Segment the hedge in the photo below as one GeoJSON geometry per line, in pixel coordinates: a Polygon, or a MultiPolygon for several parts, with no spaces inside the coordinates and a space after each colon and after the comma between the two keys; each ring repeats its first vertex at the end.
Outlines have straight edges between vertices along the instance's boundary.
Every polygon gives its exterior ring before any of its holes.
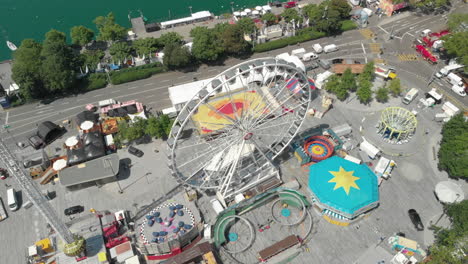
{"type": "Polygon", "coordinates": [[[111,79],[111,83],[115,85],[138,80],[148,78],[155,74],[165,72],[166,68],[162,66],[162,64],[157,62],[136,67],[123,69],[118,71],[112,72],[110,75],[111,79]]]}
{"type": "Polygon", "coordinates": [[[341,31],[347,31],[355,29],[358,27],[356,23],[354,21],[350,20],[344,20],[343,22],[342,20],[341,31]]]}
{"type": "Polygon", "coordinates": [[[289,45],[293,45],[299,43],[323,37],[327,34],[323,32],[319,32],[311,29],[305,29],[301,31],[300,30],[298,35],[271,41],[264,43],[256,45],[253,50],[255,52],[263,52],[272,50],[285,47],[289,45]]]}
{"type": "Polygon", "coordinates": [[[84,88],[87,92],[88,91],[99,89],[106,87],[108,83],[106,74],[102,73],[93,73],[87,77],[86,83],[84,88]]]}

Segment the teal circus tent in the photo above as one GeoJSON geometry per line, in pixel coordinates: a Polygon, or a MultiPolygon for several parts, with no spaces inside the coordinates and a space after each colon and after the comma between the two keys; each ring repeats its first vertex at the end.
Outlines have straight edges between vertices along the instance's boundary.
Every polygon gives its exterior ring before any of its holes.
{"type": "Polygon", "coordinates": [[[325,160],[310,166],[309,187],[313,194],[316,200],[323,209],[327,209],[333,211],[351,219],[377,206],[379,202],[379,194],[377,178],[375,174],[365,165],[360,165],[336,156],[334,156],[325,160]]]}

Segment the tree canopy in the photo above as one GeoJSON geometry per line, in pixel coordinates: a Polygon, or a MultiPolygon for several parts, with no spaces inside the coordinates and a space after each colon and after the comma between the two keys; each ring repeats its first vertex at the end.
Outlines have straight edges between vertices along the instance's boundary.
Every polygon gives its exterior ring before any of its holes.
{"type": "Polygon", "coordinates": [[[182,44],[183,42],[183,38],[179,33],[175,32],[169,32],[161,35],[158,39],[159,43],[164,47],[167,45],[172,44],[182,44]]]}
{"type": "Polygon", "coordinates": [[[449,55],[453,56],[458,58],[459,62],[465,65],[465,71],[468,71],[468,45],[465,43],[468,43],[468,31],[463,31],[465,32],[459,32],[448,35],[443,37],[445,41],[444,43],[444,47],[449,55]]]}
{"type": "Polygon", "coordinates": [[[356,95],[359,101],[363,104],[368,104],[372,99],[372,92],[371,88],[372,84],[371,82],[367,80],[364,80],[359,83],[359,87],[357,90],[356,95]]]}
{"type": "Polygon", "coordinates": [[[126,58],[130,56],[131,56],[133,50],[131,46],[129,46],[127,42],[118,42],[116,43],[115,43],[110,47],[109,52],[112,56],[112,59],[118,61],[122,61],[126,58]]]}
{"type": "Polygon", "coordinates": [[[232,55],[238,55],[243,54],[249,51],[250,46],[248,42],[244,38],[244,34],[241,29],[239,25],[234,25],[226,24],[226,28],[221,32],[220,37],[222,41],[225,52],[232,55]]]}
{"type": "Polygon", "coordinates": [[[171,69],[179,68],[187,66],[190,63],[191,59],[191,54],[188,49],[187,47],[183,46],[179,43],[171,43],[167,45],[166,45],[164,49],[164,57],[163,61],[165,66],[171,69]]]}
{"type": "Polygon", "coordinates": [[[455,14],[451,14],[448,19],[447,24],[451,32],[457,32],[464,31],[462,27],[461,28],[462,23],[468,24],[468,14],[464,13],[457,13],[455,14]]]}
{"type": "Polygon", "coordinates": [[[50,30],[46,35],[41,53],[42,61],[40,71],[41,76],[44,87],[49,93],[56,93],[63,92],[71,87],[75,80],[74,64],[75,60],[71,49],[66,42],[66,38],[65,33],[54,30],[50,30]]]}
{"type": "Polygon", "coordinates": [[[376,98],[379,102],[383,103],[387,102],[389,98],[388,93],[389,93],[388,89],[384,86],[378,89],[376,93],[376,98]]]}
{"type": "Polygon", "coordinates": [[[262,21],[266,21],[267,25],[271,25],[276,23],[277,19],[276,15],[275,15],[272,13],[269,12],[262,15],[261,19],[262,21]]]}
{"type": "Polygon", "coordinates": [[[400,79],[398,78],[394,78],[396,79],[391,80],[388,88],[391,94],[395,97],[399,96],[400,95],[402,91],[400,79]]]}
{"type": "Polygon", "coordinates": [[[197,60],[204,61],[215,61],[221,56],[224,51],[222,44],[222,41],[213,30],[209,29],[206,27],[197,27],[192,29],[190,33],[193,38],[192,54],[197,60]]]}
{"type": "Polygon", "coordinates": [[[136,53],[140,55],[147,54],[154,52],[156,52],[159,48],[163,47],[162,43],[158,39],[151,37],[147,38],[144,38],[135,40],[132,42],[132,46],[136,52],[136,53]]]}
{"type": "Polygon", "coordinates": [[[348,18],[351,8],[348,3],[344,0],[328,0],[318,4],[320,5],[310,4],[303,8],[303,14],[309,18],[309,23],[317,28],[316,29],[322,32],[334,33],[340,31],[343,20],[348,18]]]}
{"type": "Polygon", "coordinates": [[[463,114],[460,114],[453,117],[443,126],[442,133],[442,138],[438,155],[439,159],[438,168],[447,171],[450,177],[457,178],[468,179],[468,150],[466,147],[466,142],[468,142],[468,123],[463,116],[463,114]]]}
{"type": "Polygon", "coordinates": [[[294,19],[294,23],[298,23],[296,22],[302,23],[303,21],[303,17],[299,14],[297,10],[293,8],[287,8],[289,9],[285,9],[281,14],[281,18],[282,16],[284,20],[289,23],[290,22],[294,19]]]}
{"type": "Polygon", "coordinates": [[[254,22],[251,18],[245,17],[243,18],[242,18],[236,23],[241,29],[245,34],[249,34],[254,32],[256,28],[256,26],[254,22]]]}
{"type": "Polygon", "coordinates": [[[84,70],[86,66],[93,68],[100,62],[105,55],[105,53],[101,50],[85,50],[80,56],[80,61],[81,61],[80,65],[82,68],[82,70],[84,70]]]}
{"type": "Polygon", "coordinates": [[[357,90],[357,86],[355,78],[355,76],[352,72],[350,68],[347,68],[341,77],[341,81],[340,85],[344,86],[343,87],[342,89],[346,89],[352,92],[353,92],[357,90]]]}
{"type": "Polygon", "coordinates": [[[44,93],[42,80],[40,74],[41,62],[41,58],[40,56],[42,48],[41,44],[32,39],[25,39],[13,54],[12,79],[20,86],[20,95],[27,100],[41,97],[44,93]]]}
{"type": "Polygon", "coordinates": [[[125,38],[125,37],[127,33],[126,29],[115,22],[115,18],[112,12],[110,12],[106,17],[102,16],[98,16],[93,22],[95,23],[98,30],[99,30],[99,34],[97,37],[98,40],[109,41],[116,41],[125,38]]]}
{"type": "Polygon", "coordinates": [[[71,36],[72,43],[75,44],[82,46],[86,45],[88,43],[92,40],[94,36],[94,32],[90,29],[83,26],[75,26],[71,28],[70,36],[71,36]]]}
{"type": "Polygon", "coordinates": [[[448,263],[453,264],[461,264],[466,263],[466,257],[463,256],[462,252],[468,252],[468,247],[466,244],[468,237],[468,218],[468,200],[463,200],[461,202],[444,206],[445,212],[450,219],[452,224],[450,229],[446,229],[434,227],[435,231],[436,241],[429,249],[429,261],[426,263],[433,264],[444,264],[448,263]]]}

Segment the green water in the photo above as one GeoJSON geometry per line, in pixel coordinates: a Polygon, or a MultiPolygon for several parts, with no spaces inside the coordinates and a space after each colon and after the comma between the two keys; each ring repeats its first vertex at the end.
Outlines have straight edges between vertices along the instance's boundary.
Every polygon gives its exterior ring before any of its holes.
{"type": "Polygon", "coordinates": [[[127,27],[132,27],[128,18],[129,12],[133,18],[139,15],[138,9],[142,11],[144,16],[150,21],[158,22],[190,15],[189,5],[194,12],[208,10],[217,15],[231,11],[231,2],[234,2],[234,10],[266,4],[268,0],[175,0],[171,1],[153,0],[138,0],[128,1],[116,0],[112,1],[106,0],[81,0],[77,1],[67,0],[0,0],[0,61],[11,58],[12,54],[5,44],[7,39],[19,46],[22,39],[31,38],[42,41],[46,32],[53,28],[65,32],[68,37],[71,26],[82,25],[95,29],[93,22],[95,17],[113,12],[118,23],[127,27]]]}

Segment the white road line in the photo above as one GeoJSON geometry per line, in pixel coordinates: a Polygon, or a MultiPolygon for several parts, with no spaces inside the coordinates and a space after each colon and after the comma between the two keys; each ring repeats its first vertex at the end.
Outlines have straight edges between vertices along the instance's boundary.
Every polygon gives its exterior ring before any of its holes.
{"type": "Polygon", "coordinates": [[[217,71],[217,69],[211,69],[209,70],[208,71],[208,72],[217,71]]]}
{"type": "Polygon", "coordinates": [[[201,72],[196,72],[192,75],[196,75],[203,74],[201,72]]]}
{"type": "Polygon", "coordinates": [[[5,121],[5,125],[9,124],[8,123],[9,116],[9,112],[7,112],[5,121]]]}
{"type": "Polygon", "coordinates": [[[362,49],[365,55],[366,54],[367,54],[363,43],[361,42],[362,49]]]}
{"type": "Polygon", "coordinates": [[[127,89],[131,90],[139,88],[136,86],[134,86],[127,89]]]}
{"type": "Polygon", "coordinates": [[[177,77],[177,79],[182,79],[186,77],[184,76],[179,76],[181,77],[177,77]]]}
{"type": "Polygon", "coordinates": [[[114,90],[109,93],[116,93],[121,91],[119,90],[114,90]]]}
{"type": "Polygon", "coordinates": [[[385,30],[385,29],[380,26],[378,26],[379,28],[387,34],[389,33],[389,32],[385,30]]]}
{"type": "Polygon", "coordinates": [[[156,83],[150,83],[143,85],[144,86],[149,86],[154,84],[156,83]]]}
{"type": "Polygon", "coordinates": [[[152,94],[154,95],[148,95],[146,98],[154,97],[156,95],[152,94]]]}
{"type": "Polygon", "coordinates": [[[104,95],[102,94],[98,94],[96,95],[92,96],[94,97],[98,97],[104,95]]]}
{"type": "Polygon", "coordinates": [[[166,79],[166,80],[159,81],[162,83],[165,82],[169,82],[170,80],[166,79]]]}

